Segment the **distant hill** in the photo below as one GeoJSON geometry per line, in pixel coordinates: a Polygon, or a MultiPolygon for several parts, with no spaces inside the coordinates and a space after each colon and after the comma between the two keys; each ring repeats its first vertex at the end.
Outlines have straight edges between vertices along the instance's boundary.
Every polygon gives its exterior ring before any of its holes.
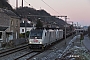
{"type": "Polygon", "coordinates": [[[22,8],[22,7],[20,7],[15,10],[16,13],[18,13],[18,14],[20,17],[27,17],[30,21],[36,22],[37,19],[40,18],[44,24],[48,24],[56,27],[56,26],[63,27],[65,23],[64,20],[55,17],[50,17],[51,15],[47,12],[45,10],[37,10],[33,8],[25,7],[22,8]],[[39,15],[39,16],[29,16],[29,15],[39,15]],[[49,16],[49,17],[44,17],[44,16],[49,16]],[[43,17],[42,16],[43,16],[43,17]]]}
{"type": "Polygon", "coordinates": [[[37,10],[33,8],[25,7],[21,8],[23,7],[20,7],[14,10],[13,9],[9,3],[8,4],[8,0],[0,0],[0,8],[7,9],[13,11],[15,13],[17,13],[15,14],[22,18],[26,17],[31,21],[35,23],[37,23],[35,22],[39,19],[37,18],[40,18],[44,25],[50,25],[54,27],[59,26],[59,27],[63,27],[65,23],[64,20],[54,17],[50,17],[51,15],[47,12],[44,10],[37,10]],[[28,16],[30,15],[41,15],[39,16],[28,16]],[[42,16],[50,16],[48,17],[40,17],[42,16]]]}

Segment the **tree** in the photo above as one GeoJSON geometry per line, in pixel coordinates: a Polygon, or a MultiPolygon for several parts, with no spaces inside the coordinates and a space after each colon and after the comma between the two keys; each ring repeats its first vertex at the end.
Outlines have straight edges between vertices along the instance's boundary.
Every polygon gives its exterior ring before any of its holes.
{"type": "Polygon", "coordinates": [[[70,31],[74,30],[73,29],[73,25],[70,25],[70,31]]]}
{"type": "Polygon", "coordinates": [[[26,34],[27,37],[29,37],[29,33],[31,32],[27,31],[26,34]]]}
{"type": "Polygon", "coordinates": [[[88,28],[88,34],[90,37],[90,25],[88,28]]]}
{"type": "Polygon", "coordinates": [[[84,38],[84,36],[82,32],[80,35],[80,40],[83,40],[84,38]]]}
{"type": "Polygon", "coordinates": [[[41,21],[39,20],[37,20],[36,28],[40,28],[44,26],[43,25],[41,21]]]}

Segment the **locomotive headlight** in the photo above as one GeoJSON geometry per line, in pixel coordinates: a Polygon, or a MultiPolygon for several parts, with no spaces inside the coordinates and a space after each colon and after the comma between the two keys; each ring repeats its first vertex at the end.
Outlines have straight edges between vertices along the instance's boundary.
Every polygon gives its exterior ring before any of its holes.
{"type": "Polygon", "coordinates": [[[32,43],[31,41],[30,44],[32,43]]]}
{"type": "Polygon", "coordinates": [[[42,44],[42,42],[39,43],[42,44]]]}

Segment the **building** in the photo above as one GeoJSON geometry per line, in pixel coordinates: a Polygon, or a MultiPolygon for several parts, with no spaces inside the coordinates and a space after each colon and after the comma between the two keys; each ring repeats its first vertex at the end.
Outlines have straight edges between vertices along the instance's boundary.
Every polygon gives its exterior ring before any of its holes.
{"type": "Polygon", "coordinates": [[[20,23],[20,33],[25,33],[25,32],[29,31],[35,27],[32,26],[34,25],[27,22],[25,24],[25,21],[24,21],[20,23]],[[25,28],[25,26],[26,26],[26,27],[25,28]],[[25,30],[26,28],[26,31],[25,30]]]}
{"type": "Polygon", "coordinates": [[[88,31],[88,26],[83,26],[83,29],[86,31],[88,31]]]}
{"type": "Polygon", "coordinates": [[[18,16],[17,18],[17,15],[13,12],[10,10],[8,10],[0,8],[0,41],[5,42],[9,42],[10,40],[17,39],[19,38],[20,26],[20,21],[18,16]]]}

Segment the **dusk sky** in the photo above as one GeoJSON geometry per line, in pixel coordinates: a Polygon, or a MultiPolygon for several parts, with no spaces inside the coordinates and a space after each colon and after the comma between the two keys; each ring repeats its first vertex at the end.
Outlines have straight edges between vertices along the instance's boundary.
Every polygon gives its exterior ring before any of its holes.
{"type": "MultiPolygon", "coordinates": [[[[38,9],[44,9],[45,10],[52,15],[59,15],[59,16],[63,15],[68,16],[68,18],[71,18],[66,20],[68,21],[74,21],[72,22],[77,23],[78,21],[79,25],[86,26],[84,25],[89,26],[90,24],[90,0],[45,0],[41,1],[43,0],[24,0],[24,6],[33,7],[33,8],[38,9]],[[46,4],[42,1],[44,1],[49,5],[48,7],[46,4]],[[54,9],[49,8],[51,7],[54,9]],[[30,6],[29,5],[30,3],[30,6]]],[[[9,0],[9,2],[14,9],[16,6],[16,0],[9,0]]],[[[21,3],[21,1],[23,0],[18,0],[18,6],[21,6],[22,1],[21,3]]]]}

